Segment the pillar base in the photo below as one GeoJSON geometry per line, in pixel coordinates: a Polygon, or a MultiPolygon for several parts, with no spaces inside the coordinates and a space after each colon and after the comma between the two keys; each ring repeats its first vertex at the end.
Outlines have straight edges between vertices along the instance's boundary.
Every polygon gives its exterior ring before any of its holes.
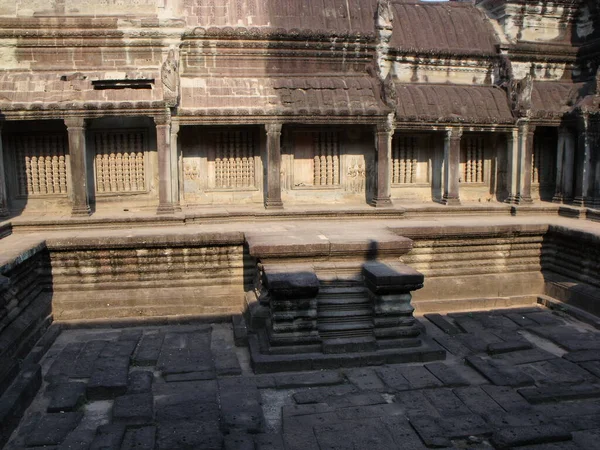
{"type": "Polygon", "coordinates": [[[580,196],[576,196],[573,200],[573,205],[581,207],[585,207],[592,206],[594,202],[593,203],[593,198],[589,197],[580,196]]]}
{"type": "Polygon", "coordinates": [[[453,198],[444,196],[441,201],[441,204],[452,206],[461,205],[460,199],[458,198],[453,198]]]}
{"type": "Polygon", "coordinates": [[[8,209],[4,207],[0,207],[0,218],[6,218],[10,216],[10,213],[8,209]]]}
{"type": "Polygon", "coordinates": [[[509,204],[517,204],[517,196],[513,195],[509,195],[504,201],[504,203],[509,204]]]}
{"type": "Polygon", "coordinates": [[[75,205],[72,209],[71,216],[74,217],[81,217],[90,216],[91,214],[91,210],[88,204],[85,206],[79,207],[75,207],[75,205]]]}
{"type": "Polygon", "coordinates": [[[378,208],[393,207],[393,204],[390,198],[375,198],[371,200],[371,206],[378,208]]]}
{"type": "Polygon", "coordinates": [[[158,206],[156,214],[159,215],[164,215],[173,214],[175,213],[175,209],[174,205],[170,204],[163,204],[158,206]]]}
{"type": "Polygon", "coordinates": [[[274,210],[280,210],[284,209],[282,200],[266,200],[264,204],[265,209],[274,210]]]}
{"type": "Polygon", "coordinates": [[[517,196],[515,200],[515,203],[520,205],[525,204],[532,204],[533,202],[532,198],[531,197],[517,196]]]}

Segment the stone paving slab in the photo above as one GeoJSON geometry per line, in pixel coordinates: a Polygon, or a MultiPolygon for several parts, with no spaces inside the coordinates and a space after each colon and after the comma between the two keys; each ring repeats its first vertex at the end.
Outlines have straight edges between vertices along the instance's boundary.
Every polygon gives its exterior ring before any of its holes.
{"type": "Polygon", "coordinates": [[[255,375],[249,367],[247,349],[235,347],[231,324],[204,326],[152,326],[119,330],[64,330],[41,362],[44,383],[7,444],[6,450],[46,448],[65,449],[257,449],[267,450],[432,448],[477,449],[503,448],[558,449],[589,448],[597,443],[600,418],[599,360],[593,347],[600,338],[600,331],[580,322],[538,308],[453,314],[421,320],[428,334],[449,350],[446,361],[255,375]],[[486,345],[470,344],[465,338],[478,339],[486,345]],[[578,338],[585,338],[582,345],[572,344],[578,338]]]}

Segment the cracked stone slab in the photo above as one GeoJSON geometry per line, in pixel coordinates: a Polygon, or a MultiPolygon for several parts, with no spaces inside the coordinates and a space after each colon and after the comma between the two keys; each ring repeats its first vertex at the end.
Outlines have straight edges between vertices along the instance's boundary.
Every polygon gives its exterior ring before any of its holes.
{"type": "Polygon", "coordinates": [[[453,367],[443,363],[433,363],[425,364],[425,368],[434,375],[437,379],[441,381],[444,386],[449,387],[457,387],[468,386],[470,383],[453,367]]]}
{"type": "Polygon", "coordinates": [[[108,399],[125,393],[127,389],[130,359],[129,356],[116,356],[114,357],[99,358],[95,366],[87,386],[86,393],[88,398],[93,400],[100,399],[108,399]]]}
{"type": "Polygon", "coordinates": [[[52,395],[47,410],[50,413],[61,412],[72,412],[79,408],[85,401],[86,383],[80,382],[70,382],[66,383],[60,383],[52,388],[52,395]]]}
{"type": "Polygon", "coordinates": [[[83,416],[83,412],[68,412],[66,413],[53,413],[43,415],[33,430],[25,436],[25,442],[28,447],[56,445],[62,442],[66,437],[78,424],[83,416]]]}
{"type": "Polygon", "coordinates": [[[467,362],[495,385],[516,387],[532,385],[535,383],[533,378],[522,371],[513,367],[508,367],[501,365],[495,361],[489,360],[485,360],[479,357],[473,355],[466,358],[467,362]]]}

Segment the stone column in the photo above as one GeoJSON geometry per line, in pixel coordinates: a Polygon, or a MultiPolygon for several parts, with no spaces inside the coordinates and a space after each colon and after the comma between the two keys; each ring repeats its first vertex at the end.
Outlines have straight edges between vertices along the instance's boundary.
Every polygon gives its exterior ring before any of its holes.
{"type": "Polygon", "coordinates": [[[526,121],[524,121],[518,124],[519,140],[519,188],[518,195],[516,199],[516,203],[521,204],[525,204],[532,203],[531,193],[532,175],[532,164],[533,150],[535,126],[526,121]]]}
{"type": "Polygon", "coordinates": [[[376,140],[375,140],[377,156],[377,169],[376,192],[375,196],[372,201],[372,205],[376,207],[392,207],[391,196],[391,180],[390,167],[392,151],[392,145],[393,127],[387,123],[385,124],[378,124],[376,128],[376,140]]]}
{"type": "Polygon", "coordinates": [[[87,216],[91,213],[89,197],[89,190],[86,149],[86,124],[84,118],[77,117],[64,119],[68,134],[69,152],[71,179],[72,216],[87,216]]]}
{"type": "Polygon", "coordinates": [[[2,122],[0,122],[0,218],[8,217],[9,215],[8,203],[7,186],[6,178],[7,176],[4,166],[3,146],[2,139],[2,122]]]}
{"type": "Polygon", "coordinates": [[[565,138],[564,154],[562,188],[563,198],[563,202],[571,202],[573,199],[574,173],[575,161],[575,140],[572,132],[567,131],[565,138]]]}
{"type": "Polygon", "coordinates": [[[181,203],[180,180],[183,176],[180,170],[179,157],[180,159],[180,151],[178,143],[178,135],[180,128],[179,122],[172,122],[170,129],[170,139],[171,161],[171,177],[172,187],[171,185],[172,192],[173,206],[175,211],[181,211],[181,203]]]}
{"type": "Polygon", "coordinates": [[[266,144],[267,181],[266,186],[266,195],[264,205],[266,209],[283,209],[283,203],[281,199],[281,134],[282,124],[278,123],[266,124],[265,127],[267,137],[266,144]]]}
{"type": "Polygon", "coordinates": [[[173,200],[172,177],[172,168],[171,164],[172,160],[171,147],[170,118],[167,116],[156,116],[154,119],[156,126],[158,160],[159,182],[159,204],[157,210],[157,214],[173,214],[175,211],[173,200]]]}
{"type": "Polygon", "coordinates": [[[444,145],[444,178],[442,203],[448,205],[460,205],[459,190],[460,166],[460,150],[462,134],[462,129],[458,128],[450,128],[446,130],[444,145]]]}
{"type": "Polygon", "coordinates": [[[565,151],[566,131],[564,127],[558,129],[557,149],[556,154],[556,171],[555,188],[555,192],[552,199],[552,202],[557,203],[563,203],[564,199],[563,190],[563,179],[564,175],[563,171],[564,165],[565,151]]]}
{"type": "Polygon", "coordinates": [[[507,163],[508,177],[507,182],[508,196],[504,202],[513,204],[517,202],[518,184],[519,177],[518,172],[519,138],[518,129],[515,129],[507,134],[507,163]]]}
{"type": "Polygon", "coordinates": [[[583,159],[581,167],[581,171],[578,175],[577,180],[578,186],[577,190],[579,194],[574,198],[574,204],[580,206],[588,206],[592,200],[593,174],[591,139],[589,127],[589,116],[585,113],[578,122],[578,146],[583,159]]]}

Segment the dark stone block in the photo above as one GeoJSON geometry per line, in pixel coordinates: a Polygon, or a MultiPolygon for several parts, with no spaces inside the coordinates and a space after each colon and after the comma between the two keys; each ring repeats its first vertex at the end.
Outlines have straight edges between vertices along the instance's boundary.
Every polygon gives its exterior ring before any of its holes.
{"type": "Polygon", "coordinates": [[[431,363],[425,365],[425,368],[431,372],[436,378],[442,382],[444,386],[451,387],[455,387],[468,386],[469,382],[467,381],[452,367],[442,363],[431,363]]]}
{"type": "Polygon", "coordinates": [[[403,391],[411,389],[410,383],[408,381],[400,372],[396,366],[385,366],[380,368],[374,369],[379,377],[388,387],[394,391],[403,391]]]}
{"type": "Polygon", "coordinates": [[[68,434],[66,438],[57,448],[57,450],[89,450],[90,447],[95,437],[96,433],[96,429],[85,429],[80,426],[68,434]]]}
{"type": "Polygon", "coordinates": [[[360,390],[379,391],[385,391],[386,388],[381,380],[376,374],[374,369],[368,368],[359,368],[355,369],[346,369],[344,372],[349,381],[360,390]]]}
{"type": "Polygon", "coordinates": [[[82,412],[70,412],[66,413],[48,414],[41,417],[35,428],[25,436],[25,443],[28,447],[39,446],[56,445],[62,442],[66,437],[78,424],[83,416],[82,412]]]}
{"type": "Polygon", "coordinates": [[[95,450],[120,449],[126,430],[125,424],[109,424],[98,427],[95,437],[90,447],[90,450],[95,450]]]}
{"type": "Polygon", "coordinates": [[[142,330],[138,329],[129,329],[127,330],[123,330],[119,335],[118,340],[121,341],[132,341],[136,343],[139,341],[143,333],[142,330]]]}
{"type": "Polygon", "coordinates": [[[398,392],[395,397],[395,401],[400,404],[411,414],[418,416],[439,416],[439,412],[430,403],[421,390],[415,390],[411,391],[398,392]]]}
{"type": "Polygon", "coordinates": [[[153,418],[153,394],[149,393],[130,394],[115,398],[112,411],[113,420],[125,423],[131,425],[141,425],[150,423],[153,418]]]}
{"type": "Polygon", "coordinates": [[[190,372],[182,373],[168,374],[164,375],[165,382],[173,382],[192,381],[207,380],[211,380],[216,378],[216,370],[208,370],[206,371],[190,372]]]}
{"type": "Polygon", "coordinates": [[[280,375],[275,375],[274,378],[275,385],[278,389],[293,388],[319,386],[323,386],[340,384],[344,382],[343,376],[337,371],[321,371],[319,372],[313,372],[300,374],[280,375]]]}
{"type": "Polygon", "coordinates": [[[409,414],[409,421],[421,438],[427,447],[432,448],[438,448],[449,447],[452,445],[450,440],[445,435],[445,431],[439,423],[439,419],[433,416],[421,415],[417,415],[409,414]]]}
{"type": "Polygon", "coordinates": [[[365,419],[389,417],[397,416],[404,417],[405,413],[405,409],[400,405],[396,403],[392,403],[390,404],[381,404],[362,406],[353,406],[337,409],[335,413],[337,418],[346,421],[361,420],[365,419]]]}
{"type": "Polygon", "coordinates": [[[210,348],[210,332],[190,332],[188,333],[167,333],[163,342],[159,358],[157,362],[157,367],[164,375],[173,374],[179,374],[193,372],[207,372],[214,371],[214,365],[210,348]]]}
{"type": "Polygon", "coordinates": [[[152,426],[147,426],[139,428],[129,428],[125,433],[120,450],[153,450],[155,447],[156,427],[152,426]]]}
{"type": "Polygon", "coordinates": [[[254,436],[247,433],[241,432],[234,432],[229,434],[224,437],[224,446],[225,450],[255,450],[254,436]]]}
{"type": "Polygon", "coordinates": [[[137,345],[137,341],[127,340],[123,340],[121,341],[116,341],[107,343],[104,347],[100,353],[100,357],[104,358],[123,357],[130,357],[133,353],[137,345]]]}
{"type": "Polygon", "coordinates": [[[510,341],[494,343],[488,344],[488,353],[493,354],[498,354],[518,351],[521,350],[528,350],[533,348],[532,344],[526,341],[520,341],[510,341]]]}
{"type": "Polygon", "coordinates": [[[518,392],[528,401],[533,404],[570,400],[594,398],[600,397],[600,386],[589,384],[580,384],[578,385],[567,385],[569,386],[554,385],[542,387],[535,387],[519,389],[518,392]]]}
{"type": "Polygon", "coordinates": [[[102,358],[98,359],[87,387],[86,393],[88,398],[93,400],[113,398],[126,392],[127,388],[129,369],[129,356],[114,356],[116,357],[102,358]]]}
{"type": "Polygon", "coordinates": [[[136,370],[129,374],[129,380],[127,390],[127,394],[136,394],[140,393],[151,392],[153,380],[154,376],[152,372],[146,371],[140,371],[136,370]]]}
{"type": "Polygon", "coordinates": [[[213,352],[216,374],[220,376],[224,376],[241,375],[242,371],[237,357],[233,349],[214,349],[213,352]]]}
{"type": "Polygon", "coordinates": [[[534,384],[533,378],[516,368],[503,366],[494,361],[485,360],[476,356],[470,356],[465,359],[469,364],[494,384],[502,386],[510,386],[515,387],[526,386],[534,384]]]}
{"type": "Polygon", "coordinates": [[[266,287],[271,295],[275,298],[284,300],[287,299],[303,299],[314,298],[318,294],[319,288],[319,282],[314,272],[305,271],[301,272],[287,272],[273,271],[265,267],[263,278],[266,287]]]}
{"type": "Polygon", "coordinates": [[[320,448],[340,448],[351,449],[355,448],[375,450],[388,450],[397,447],[392,434],[383,424],[374,421],[366,422],[337,423],[329,424],[323,424],[315,427],[314,430],[320,448]]]}
{"type": "Polygon", "coordinates": [[[586,362],[580,363],[580,366],[585,369],[592,374],[597,377],[600,378],[600,361],[590,361],[586,362]]]}
{"type": "Polygon", "coordinates": [[[508,428],[504,428],[494,432],[491,439],[492,444],[501,449],[533,444],[539,444],[563,441],[567,441],[572,439],[571,433],[556,425],[539,425],[537,426],[529,426],[508,428]]]}
{"type": "Polygon", "coordinates": [[[256,447],[256,450],[284,450],[285,448],[282,435],[280,434],[268,433],[270,434],[259,434],[255,435],[254,439],[256,447]]]}
{"type": "Polygon", "coordinates": [[[457,414],[470,414],[471,412],[461,400],[455,395],[451,389],[443,388],[439,389],[432,389],[424,390],[423,394],[428,400],[439,412],[442,417],[446,417],[457,414]]]}
{"type": "Polygon", "coordinates": [[[447,334],[452,336],[461,333],[461,331],[444,318],[441,314],[426,314],[423,316],[447,334]]]}
{"type": "Polygon", "coordinates": [[[368,406],[386,404],[387,402],[381,394],[377,392],[366,392],[362,393],[340,396],[332,396],[328,397],[324,400],[327,405],[337,408],[344,408],[360,406],[368,406]]]}
{"type": "Polygon", "coordinates": [[[407,292],[421,288],[424,281],[424,275],[408,266],[401,264],[387,264],[375,261],[371,261],[363,264],[362,274],[369,289],[377,294],[398,293],[407,292]]]}
{"type": "Polygon", "coordinates": [[[94,340],[86,343],[84,348],[82,349],[74,363],[74,368],[69,374],[71,378],[90,378],[96,362],[100,355],[100,354],[108,343],[107,341],[99,340],[94,340]]]}
{"type": "Polygon", "coordinates": [[[474,413],[481,415],[488,414],[494,414],[503,413],[504,409],[497,403],[484,391],[478,386],[470,386],[468,387],[454,389],[454,392],[459,399],[474,413]]]}
{"type": "Polygon", "coordinates": [[[481,388],[497,403],[506,411],[510,412],[513,411],[519,411],[531,409],[531,405],[520,395],[516,391],[516,390],[509,387],[488,385],[482,385],[481,388]]]}
{"type": "Polygon", "coordinates": [[[158,448],[163,449],[192,449],[215,450],[222,450],[223,444],[223,437],[219,429],[219,423],[215,420],[207,421],[188,421],[168,422],[159,424],[158,428],[157,437],[158,448]]]}
{"type": "Polygon", "coordinates": [[[494,360],[502,361],[508,364],[513,365],[531,364],[532,363],[556,359],[556,355],[538,348],[533,348],[528,350],[512,351],[508,353],[502,353],[493,355],[494,360]]]}
{"type": "Polygon", "coordinates": [[[75,367],[73,363],[77,358],[79,354],[84,347],[86,343],[68,343],[65,347],[59,354],[44,377],[45,380],[50,383],[62,382],[66,382],[75,367]]]}
{"type": "Polygon", "coordinates": [[[254,433],[262,432],[264,427],[264,421],[262,408],[260,404],[260,397],[257,389],[248,388],[241,390],[225,390],[221,387],[220,392],[221,420],[221,425],[224,431],[235,430],[239,430],[254,433]]]}
{"type": "Polygon", "coordinates": [[[293,396],[294,400],[299,404],[321,403],[327,399],[339,396],[345,396],[357,392],[357,388],[352,385],[340,385],[336,386],[323,388],[323,387],[312,388],[297,392],[293,396]]]}
{"type": "Polygon", "coordinates": [[[85,401],[86,384],[81,382],[69,382],[67,383],[62,383],[54,386],[51,399],[47,409],[47,411],[51,413],[58,412],[72,412],[79,408],[85,401]]]}
{"type": "Polygon", "coordinates": [[[400,372],[407,380],[413,389],[420,389],[436,387],[441,387],[442,383],[424,367],[416,366],[407,366],[403,367],[397,366],[400,372]]]}
{"type": "Polygon", "coordinates": [[[164,338],[164,334],[160,333],[154,334],[147,334],[142,337],[132,359],[134,365],[139,366],[151,366],[156,364],[160,354],[160,352],[164,338]]]}
{"type": "Polygon", "coordinates": [[[581,351],[570,352],[564,355],[563,354],[563,358],[569,361],[576,363],[592,361],[600,361],[600,351],[596,350],[583,350],[581,351]]]}

